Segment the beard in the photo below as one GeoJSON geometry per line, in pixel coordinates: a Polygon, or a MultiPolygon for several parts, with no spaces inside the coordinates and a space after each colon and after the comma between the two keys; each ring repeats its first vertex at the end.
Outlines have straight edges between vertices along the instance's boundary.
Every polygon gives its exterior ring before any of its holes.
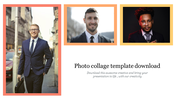
{"type": "Polygon", "coordinates": [[[149,31],[144,31],[146,30],[142,29],[144,32],[149,33],[152,29],[151,27],[149,31]]]}
{"type": "Polygon", "coordinates": [[[96,28],[89,28],[90,25],[93,25],[91,24],[86,24],[86,28],[91,32],[95,32],[93,31],[97,30],[98,24],[94,23],[96,24],[93,24],[95,27],[96,28]]]}

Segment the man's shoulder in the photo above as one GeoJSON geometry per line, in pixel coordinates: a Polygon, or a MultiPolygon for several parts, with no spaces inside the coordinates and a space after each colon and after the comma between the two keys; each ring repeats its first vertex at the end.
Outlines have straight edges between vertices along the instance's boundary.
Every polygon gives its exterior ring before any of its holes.
{"type": "Polygon", "coordinates": [[[40,44],[44,45],[48,45],[48,42],[45,40],[40,38],[39,37],[37,42],[40,44]]]}
{"type": "Polygon", "coordinates": [[[80,42],[85,38],[86,38],[85,32],[82,33],[77,36],[71,38],[71,42],[80,42]]]}
{"type": "Polygon", "coordinates": [[[82,33],[77,36],[73,37],[73,39],[79,39],[87,35],[84,34],[86,33],[84,32],[82,33]]]}
{"type": "Polygon", "coordinates": [[[107,37],[101,34],[97,35],[105,42],[111,42],[111,40],[107,37]]]}
{"type": "Polygon", "coordinates": [[[142,32],[139,30],[134,32],[133,32],[129,34],[129,36],[136,35],[138,35],[142,32]]]}
{"type": "MultiPolygon", "coordinates": [[[[141,38],[142,37],[141,30],[140,30],[133,32],[129,34],[128,38],[128,42],[139,42],[139,38],[141,38]]],[[[140,40],[140,42],[141,42],[141,41],[140,40]]]]}
{"type": "Polygon", "coordinates": [[[153,31],[153,38],[157,40],[157,42],[165,42],[164,37],[165,36],[161,35],[163,34],[155,31],[153,31]]]}
{"type": "Polygon", "coordinates": [[[154,31],[153,30],[153,35],[162,36],[163,36],[161,33],[154,31]]]}
{"type": "Polygon", "coordinates": [[[46,40],[39,38],[37,39],[41,41],[39,42],[48,42],[46,40]]]}

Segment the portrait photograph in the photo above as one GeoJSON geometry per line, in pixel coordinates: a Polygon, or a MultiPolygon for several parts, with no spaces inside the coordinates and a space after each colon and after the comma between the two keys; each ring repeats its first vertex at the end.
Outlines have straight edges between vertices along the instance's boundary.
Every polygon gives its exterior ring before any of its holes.
{"type": "Polygon", "coordinates": [[[65,38],[64,43],[69,45],[80,44],[86,45],[97,44],[104,44],[109,45],[114,44],[117,42],[116,35],[117,33],[116,28],[116,24],[117,24],[115,20],[116,20],[116,6],[114,5],[65,5],[65,16],[66,18],[64,24],[65,22],[64,34],[65,38]]]}
{"type": "Polygon", "coordinates": [[[120,21],[124,24],[120,27],[123,27],[121,31],[121,36],[123,35],[122,39],[124,40],[120,42],[124,44],[129,43],[141,43],[152,44],[150,43],[159,44],[172,44],[173,40],[172,42],[173,35],[172,37],[173,32],[172,27],[172,6],[167,5],[163,6],[162,5],[158,6],[153,5],[147,6],[149,5],[143,5],[145,6],[137,7],[139,6],[129,7],[125,6],[120,8],[123,9],[123,15],[121,15],[121,20],[122,18],[124,19],[120,21]]]}
{"type": "Polygon", "coordinates": [[[61,41],[60,20],[61,16],[60,15],[60,5],[38,5],[10,4],[3,4],[3,20],[4,18],[3,27],[3,42],[4,40],[3,47],[4,45],[3,54],[4,61],[3,66],[3,94],[6,95],[60,95],[61,91],[60,71],[61,65],[60,61],[61,57],[61,44],[58,43],[61,41]]]}

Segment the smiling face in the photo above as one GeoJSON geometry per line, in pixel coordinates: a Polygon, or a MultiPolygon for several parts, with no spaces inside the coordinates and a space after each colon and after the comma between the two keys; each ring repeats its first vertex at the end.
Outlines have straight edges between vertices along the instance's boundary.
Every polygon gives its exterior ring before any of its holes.
{"type": "Polygon", "coordinates": [[[40,31],[38,27],[39,26],[32,25],[31,27],[30,25],[30,30],[29,31],[31,35],[31,38],[34,39],[38,37],[38,34],[40,31]]]}
{"type": "Polygon", "coordinates": [[[142,14],[139,18],[139,25],[142,27],[140,28],[144,30],[143,31],[147,32],[147,33],[151,31],[152,27],[152,26],[154,22],[150,14],[142,14]]]}
{"type": "Polygon", "coordinates": [[[99,15],[95,12],[91,12],[93,13],[86,13],[84,20],[83,18],[85,25],[86,23],[86,29],[89,33],[93,35],[97,33],[97,29],[99,21],[98,16],[99,15]]]}

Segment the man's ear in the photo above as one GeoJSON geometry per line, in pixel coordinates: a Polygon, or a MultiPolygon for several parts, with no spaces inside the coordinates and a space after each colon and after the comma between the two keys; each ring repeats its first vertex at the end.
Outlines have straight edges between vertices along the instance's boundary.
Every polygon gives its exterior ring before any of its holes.
{"type": "Polygon", "coordinates": [[[154,21],[152,18],[152,23],[153,25],[154,21]]]}
{"type": "Polygon", "coordinates": [[[84,24],[85,22],[85,18],[83,18],[84,24]]]}
{"type": "Polygon", "coordinates": [[[141,25],[141,22],[138,20],[139,25],[141,25]]]}

